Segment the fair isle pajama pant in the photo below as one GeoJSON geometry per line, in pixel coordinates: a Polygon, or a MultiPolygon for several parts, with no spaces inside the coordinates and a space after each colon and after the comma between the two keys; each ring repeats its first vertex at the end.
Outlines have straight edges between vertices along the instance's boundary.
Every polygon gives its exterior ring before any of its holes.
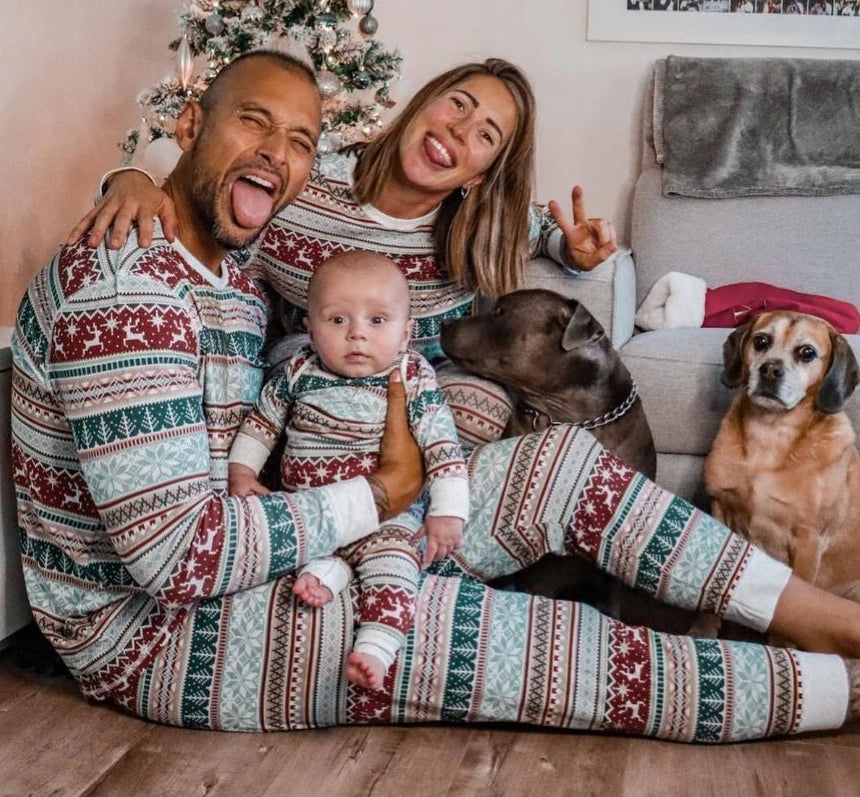
{"type": "Polygon", "coordinates": [[[480,581],[512,572],[550,552],[580,551],[626,582],[676,605],[713,612],[764,629],[786,578],[785,570],[714,520],[653,484],[604,450],[588,432],[561,425],[547,431],[479,447],[468,459],[473,508],[462,549],[431,572],[422,574],[414,623],[381,691],[370,691],[346,681],[343,662],[352,645],[358,606],[356,589],[346,590],[321,610],[304,606],[291,595],[293,576],[195,606],[144,671],[112,698],[144,717],[177,725],[247,731],[297,729],[343,724],[432,722],[513,722],[572,729],[613,730],[682,741],[723,742],[837,727],[844,721],[848,694],[846,671],[839,657],[740,643],[666,635],[606,618],[589,606],[490,589],[480,581]]]}
{"type": "Polygon", "coordinates": [[[353,570],[358,593],[356,597],[357,613],[355,618],[356,628],[354,650],[368,652],[385,661],[385,657],[402,648],[408,632],[414,621],[421,562],[421,552],[416,534],[421,524],[421,508],[412,507],[412,515],[404,513],[397,517],[403,525],[392,522],[383,524],[378,531],[346,547],[339,549],[338,554],[353,570]]]}

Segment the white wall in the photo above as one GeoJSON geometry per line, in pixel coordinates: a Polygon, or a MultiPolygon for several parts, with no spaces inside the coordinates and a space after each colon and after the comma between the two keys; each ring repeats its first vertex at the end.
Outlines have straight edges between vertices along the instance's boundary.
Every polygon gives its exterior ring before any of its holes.
{"type": "MultiPolygon", "coordinates": [[[[48,257],[75,220],[86,210],[98,174],[120,161],[115,144],[137,121],[134,102],[138,92],[172,70],[176,58],[166,45],[175,35],[174,22],[183,4],[180,0],[0,0],[0,108],[4,117],[0,133],[5,189],[0,201],[0,324],[9,324],[28,278],[48,257]]],[[[531,77],[539,103],[537,198],[566,200],[574,181],[585,186],[588,212],[613,219],[625,240],[628,234],[631,192],[639,161],[638,136],[642,91],[650,63],[670,53],[685,55],[860,58],[860,51],[592,42],[585,41],[587,0],[376,0],[375,15],[381,24],[377,36],[387,46],[397,46],[405,56],[405,88],[412,91],[437,72],[459,62],[499,55],[520,64],[531,77]]]]}

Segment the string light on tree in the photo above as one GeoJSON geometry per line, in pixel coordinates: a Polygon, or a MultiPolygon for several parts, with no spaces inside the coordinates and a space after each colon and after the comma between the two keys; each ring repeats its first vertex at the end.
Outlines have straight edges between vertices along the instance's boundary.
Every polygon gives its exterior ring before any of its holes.
{"type": "MultiPolygon", "coordinates": [[[[169,45],[176,53],[176,72],[140,94],[137,101],[143,110],[141,128],[129,132],[120,146],[128,163],[150,142],[172,137],[175,121],[188,99],[199,97],[221,68],[241,54],[262,47],[281,49],[312,62],[323,101],[323,131],[319,151],[332,151],[342,145],[361,140],[376,132],[380,124],[380,114],[394,105],[390,83],[400,77],[401,54],[386,49],[374,38],[379,23],[371,14],[375,0],[187,0],[179,17],[180,36],[169,45]]],[[[163,157],[168,144],[158,146],[163,157]]]]}

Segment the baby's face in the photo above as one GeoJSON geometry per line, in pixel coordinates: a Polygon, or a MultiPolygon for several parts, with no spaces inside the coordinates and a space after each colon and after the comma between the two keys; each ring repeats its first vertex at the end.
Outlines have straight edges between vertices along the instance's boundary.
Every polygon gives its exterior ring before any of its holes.
{"type": "Polygon", "coordinates": [[[307,325],[313,347],[329,370],[342,376],[354,378],[366,376],[386,370],[406,348],[411,332],[408,295],[401,280],[387,268],[361,268],[354,271],[339,268],[327,274],[315,289],[314,300],[309,310],[307,325]]]}

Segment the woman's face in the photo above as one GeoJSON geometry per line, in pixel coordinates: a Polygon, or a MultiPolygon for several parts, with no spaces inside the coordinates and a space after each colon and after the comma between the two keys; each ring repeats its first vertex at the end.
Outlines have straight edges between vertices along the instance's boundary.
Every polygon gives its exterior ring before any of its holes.
{"type": "Polygon", "coordinates": [[[485,174],[511,137],[517,122],[517,110],[513,96],[500,79],[486,75],[473,75],[455,84],[423,108],[406,127],[399,146],[399,178],[407,187],[435,197],[440,203],[452,190],[463,187],[470,188],[483,180],[485,174]]]}

